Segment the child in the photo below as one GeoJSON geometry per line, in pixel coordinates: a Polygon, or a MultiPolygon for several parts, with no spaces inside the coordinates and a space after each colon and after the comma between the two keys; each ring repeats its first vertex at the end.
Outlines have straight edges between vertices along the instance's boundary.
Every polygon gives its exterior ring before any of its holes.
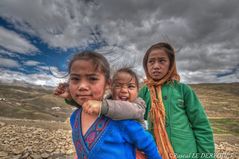
{"type": "MultiPolygon", "coordinates": [[[[111,99],[107,98],[102,102],[90,100],[86,102],[83,104],[85,112],[89,113],[89,114],[93,113],[97,114],[102,110],[104,109],[108,111],[101,111],[103,113],[107,116],[115,120],[124,119],[138,119],[142,126],[146,129],[146,128],[143,116],[141,115],[142,111],[142,109],[144,113],[145,107],[145,103],[141,98],[137,98],[138,94],[139,86],[139,82],[136,73],[129,68],[122,68],[118,70],[117,70],[115,74],[113,76],[111,89],[112,95],[111,99]],[[130,102],[125,102],[125,101],[129,101],[130,102]]],[[[141,152],[137,150],[136,153],[136,158],[139,159],[145,159],[145,155],[141,152]]]]}
{"type": "Polygon", "coordinates": [[[212,130],[204,110],[194,91],[187,85],[179,82],[180,78],[176,71],[175,56],[174,48],[166,43],[157,43],[149,48],[145,54],[143,61],[143,64],[147,79],[144,85],[139,92],[139,96],[145,100],[147,106],[145,117],[148,121],[149,129],[154,136],[160,153],[163,159],[174,158],[214,158],[214,143],[212,130]]]}
{"type": "Polygon", "coordinates": [[[74,56],[69,65],[69,72],[70,76],[69,81],[69,90],[71,98],[78,104],[79,108],[73,112],[70,118],[70,122],[72,127],[72,132],[73,142],[75,146],[77,155],[79,159],[86,159],[84,158],[92,159],[96,158],[98,159],[105,158],[109,159],[118,158],[131,159],[135,158],[135,147],[144,151],[148,158],[161,158],[158,153],[156,146],[151,135],[145,131],[138,123],[132,120],[125,120],[115,121],[103,115],[89,114],[82,110],[81,106],[88,100],[95,100],[102,101],[105,90],[109,85],[109,65],[106,59],[100,54],[92,52],[83,52],[74,56]]]}
{"type": "MultiPolygon", "coordinates": [[[[104,101],[90,100],[86,101],[81,107],[83,108],[83,111],[89,114],[101,114],[106,116],[114,120],[134,119],[140,122],[146,130],[146,126],[144,120],[144,115],[146,106],[144,100],[138,97],[139,83],[136,73],[129,68],[122,68],[117,70],[113,76],[111,84],[111,94],[109,94],[102,100],[104,101]]],[[[77,103],[71,100],[71,97],[68,90],[68,83],[60,83],[54,93],[56,95],[66,99],[66,103],[72,105],[77,106],[77,103]]]]}
{"type": "Polygon", "coordinates": [[[111,96],[109,96],[101,102],[102,101],[89,100],[83,104],[83,107],[84,111],[90,114],[98,114],[100,113],[115,120],[130,119],[135,119],[139,121],[142,125],[145,129],[146,128],[144,120],[144,115],[146,106],[144,101],[140,98],[136,96],[138,96],[139,84],[138,79],[136,73],[129,68],[122,68],[118,70],[117,70],[113,76],[113,77],[111,85],[111,96]]]}

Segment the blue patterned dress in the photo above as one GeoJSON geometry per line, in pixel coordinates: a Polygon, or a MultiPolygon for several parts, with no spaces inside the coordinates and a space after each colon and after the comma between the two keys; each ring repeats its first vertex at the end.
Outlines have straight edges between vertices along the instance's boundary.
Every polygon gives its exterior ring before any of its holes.
{"type": "Polygon", "coordinates": [[[142,126],[137,122],[133,120],[120,120],[116,121],[102,115],[96,119],[96,120],[87,131],[84,136],[82,133],[81,122],[81,115],[82,109],[76,109],[72,114],[70,120],[72,128],[72,136],[78,159],[135,159],[136,148],[144,152],[148,158],[153,159],[161,159],[158,153],[156,145],[151,134],[144,130],[142,126]]]}

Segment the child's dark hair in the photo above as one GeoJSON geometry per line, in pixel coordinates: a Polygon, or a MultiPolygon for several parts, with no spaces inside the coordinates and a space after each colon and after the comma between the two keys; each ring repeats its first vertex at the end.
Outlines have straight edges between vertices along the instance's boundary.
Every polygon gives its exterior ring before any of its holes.
{"type": "Polygon", "coordinates": [[[132,78],[130,79],[135,78],[137,88],[139,89],[139,81],[136,73],[129,67],[123,67],[125,68],[121,68],[117,70],[114,74],[112,78],[112,80],[113,84],[116,79],[118,73],[124,72],[130,74],[132,78]]]}
{"type": "Polygon", "coordinates": [[[143,66],[146,73],[147,71],[147,65],[149,54],[150,54],[152,50],[160,49],[164,50],[167,54],[169,58],[170,62],[170,64],[169,71],[174,63],[175,59],[175,52],[173,48],[170,44],[164,42],[160,42],[158,43],[157,43],[151,46],[146,52],[144,56],[143,62],[143,66]]]}
{"type": "Polygon", "coordinates": [[[74,55],[69,64],[68,69],[68,73],[70,73],[71,67],[74,61],[75,62],[77,60],[87,60],[91,61],[94,66],[95,66],[95,70],[99,71],[103,71],[101,72],[104,73],[106,81],[107,80],[111,79],[110,78],[110,66],[107,60],[104,56],[99,53],[91,51],[84,51],[79,53],[75,55],[74,55]]]}

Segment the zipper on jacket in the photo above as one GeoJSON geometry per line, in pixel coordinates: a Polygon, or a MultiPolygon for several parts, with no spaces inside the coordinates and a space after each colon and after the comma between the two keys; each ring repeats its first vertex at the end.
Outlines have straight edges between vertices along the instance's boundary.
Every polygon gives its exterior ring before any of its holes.
{"type": "Polygon", "coordinates": [[[172,106],[171,102],[172,94],[173,89],[171,87],[173,86],[169,85],[167,87],[168,101],[168,110],[169,112],[167,118],[168,118],[169,126],[169,135],[168,135],[171,145],[173,145],[171,137],[172,137],[171,128],[172,128],[171,117],[170,118],[171,114],[171,104],[172,106]]]}

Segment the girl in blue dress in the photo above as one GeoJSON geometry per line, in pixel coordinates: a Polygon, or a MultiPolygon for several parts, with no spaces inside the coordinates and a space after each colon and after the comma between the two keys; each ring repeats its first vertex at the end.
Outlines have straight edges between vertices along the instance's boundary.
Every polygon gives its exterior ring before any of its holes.
{"type": "Polygon", "coordinates": [[[140,124],[133,120],[113,120],[103,115],[91,114],[84,112],[81,107],[87,100],[95,100],[102,101],[106,89],[110,83],[110,73],[109,64],[105,58],[105,57],[100,54],[93,52],[83,52],[75,55],[69,64],[69,92],[72,99],[76,102],[79,107],[71,114],[70,121],[72,129],[72,136],[77,155],[79,159],[122,159],[135,159],[136,148],[142,150],[148,158],[155,159],[161,159],[154,141],[150,133],[146,132],[140,124]]]}

